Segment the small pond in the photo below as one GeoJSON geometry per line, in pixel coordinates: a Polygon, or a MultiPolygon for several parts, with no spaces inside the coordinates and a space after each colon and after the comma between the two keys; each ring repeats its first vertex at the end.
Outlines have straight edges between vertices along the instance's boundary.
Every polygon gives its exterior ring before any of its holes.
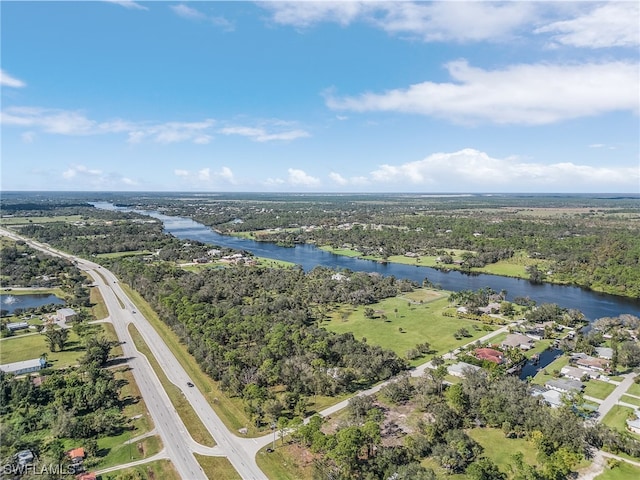
{"type": "Polygon", "coordinates": [[[18,309],[25,309],[34,308],[49,304],[65,305],[65,301],[54,295],[49,293],[39,293],[15,295],[8,293],[0,295],[0,309],[3,315],[11,315],[18,309]]]}

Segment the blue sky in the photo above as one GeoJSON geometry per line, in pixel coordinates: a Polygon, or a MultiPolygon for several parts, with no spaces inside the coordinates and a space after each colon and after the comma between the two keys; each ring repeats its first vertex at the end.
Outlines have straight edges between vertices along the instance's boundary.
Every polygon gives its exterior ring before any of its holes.
{"type": "Polygon", "coordinates": [[[310,192],[615,192],[640,193],[640,7],[638,2],[421,2],[308,2],[145,2],[123,1],[55,2],[1,1],[1,186],[3,190],[255,191],[310,192]]]}

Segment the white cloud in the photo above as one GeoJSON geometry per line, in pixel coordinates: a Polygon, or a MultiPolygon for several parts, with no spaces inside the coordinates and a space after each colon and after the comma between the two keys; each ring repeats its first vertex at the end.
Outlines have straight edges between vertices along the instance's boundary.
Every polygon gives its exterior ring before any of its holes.
{"type": "Polygon", "coordinates": [[[21,80],[14,77],[10,75],[6,72],[0,68],[0,86],[4,87],[19,88],[25,87],[26,83],[21,80]]]}
{"type": "Polygon", "coordinates": [[[515,31],[536,18],[538,8],[534,2],[427,2],[412,2],[406,1],[388,2],[355,1],[323,2],[284,1],[286,2],[265,2],[260,5],[271,11],[273,21],[279,24],[305,28],[321,22],[333,22],[345,26],[359,20],[366,22],[390,33],[408,35],[419,38],[425,41],[480,41],[507,38],[515,31]]]}
{"type": "Polygon", "coordinates": [[[298,169],[290,168],[288,171],[288,176],[287,183],[293,186],[315,187],[320,185],[321,183],[319,179],[311,176],[302,170],[298,169]]]}
{"type": "Polygon", "coordinates": [[[536,6],[531,2],[508,2],[504,3],[488,2],[432,2],[428,3],[410,2],[396,2],[387,5],[385,15],[374,20],[379,27],[390,33],[411,34],[427,42],[440,41],[453,41],[462,42],[496,40],[510,37],[516,30],[530,22],[535,16],[536,6]]]}
{"type": "Polygon", "coordinates": [[[218,171],[214,171],[209,167],[205,167],[192,174],[189,170],[181,169],[174,169],[174,175],[182,178],[186,181],[191,183],[195,186],[201,186],[204,184],[220,183],[220,181],[231,184],[235,184],[237,183],[234,175],[232,171],[229,167],[224,166],[218,171]]]}
{"type": "Polygon", "coordinates": [[[128,9],[144,10],[148,10],[149,9],[145,6],[144,6],[139,3],[132,0],[102,0],[108,3],[111,3],[119,5],[128,9]]]}
{"type": "Polygon", "coordinates": [[[391,90],[380,94],[366,93],[356,97],[336,98],[328,95],[327,104],[331,109],[358,111],[388,111],[419,114],[440,117],[461,122],[488,121],[499,124],[522,124],[527,125],[548,124],[568,119],[601,114],[614,111],[629,111],[638,112],[640,95],[638,91],[639,77],[639,65],[625,62],[596,63],[577,65],[527,64],[514,65],[502,70],[486,70],[472,67],[463,59],[445,65],[454,82],[446,83],[423,82],[404,89],[391,90]]]}
{"type": "Polygon", "coordinates": [[[640,179],[640,169],[627,167],[614,167],[581,165],[570,162],[548,164],[523,162],[514,157],[501,159],[490,157],[487,153],[468,148],[456,152],[448,153],[435,153],[422,160],[396,165],[384,164],[369,174],[371,181],[380,184],[425,186],[434,190],[457,190],[473,188],[477,191],[489,191],[496,187],[502,189],[507,188],[513,191],[531,191],[541,188],[552,188],[556,185],[566,189],[567,179],[571,179],[571,188],[578,190],[581,186],[626,185],[632,188],[637,186],[640,179]]]}
{"type": "Polygon", "coordinates": [[[219,132],[225,135],[238,135],[247,137],[258,142],[281,141],[289,141],[310,136],[310,134],[304,130],[300,129],[293,129],[274,132],[268,132],[265,128],[260,127],[234,126],[222,128],[219,132]]]}
{"type": "Polygon", "coordinates": [[[209,16],[202,12],[196,9],[183,4],[169,6],[178,16],[191,20],[195,20],[202,21],[206,20],[215,26],[219,27],[226,31],[232,31],[235,29],[235,25],[230,21],[224,17],[220,16],[209,16]]]}
{"type": "Polygon", "coordinates": [[[297,27],[308,27],[317,23],[326,21],[338,23],[342,25],[347,25],[360,16],[361,14],[369,9],[366,4],[368,2],[352,1],[329,2],[311,1],[285,1],[281,2],[266,2],[259,4],[272,12],[274,21],[279,24],[296,26],[297,27]]]}
{"type": "Polygon", "coordinates": [[[205,14],[195,9],[183,4],[173,5],[169,7],[179,16],[188,19],[197,20],[201,20],[206,18],[205,14]]]}
{"type": "Polygon", "coordinates": [[[198,122],[170,122],[155,124],[140,122],[134,122],[118,119],[104,122],[100,122],[90,119],[82,112],[56,109],[49,109],[34,107],[9,107],[0,113],[0,124],[28,128],[38,128],[46,133],[75,136],[123,133],[127,135],[129,143],[138,143],[146,139],[165,144],[180,142],[192,142],[198,144],[205,144],[210,142],[213,137],[210,133],[215,122],[211,118],[198,122]]]}
{"type": "Polygon", "coordinates": [[[348,180],[338,173],[332,172],[329,175],[330,179],[335,183],[341,186],[347,185],[349,183],[348,180]]]}
{"type": "Polygon", "coordinates": [[[98,169],[91,169],[83,165],[76,165],[71,167],[62,174],[64,178],[69,179],[73,178],[79,175],[90,177],[98,177],[103,175],[102,171],[98,169]]]}
{"type": "Polygon", "coordinates": [[[312,188],[321,186],[321,181],[317,178],[310,175],[301,169],[289,168],[288,171],[288,175],[286,179],[278,178],[269,178],[262,183],[269,187],[280,187],[287,186],[299,188],[299,187],[312,188]]]}
{"type": "Polygon", "coordinates": [[[598,48],[613,47],[631,47],[640,45],[640,4],[634,1],[629,2],[609,2],[604,5],[598,4],[588,12],[569,20],[557,21],[536,29],[534,33],[553,33],[552,39],[560,44],[578,47],[598,48]]]}
{"type": "Polygon", "coordinates": [[[130,187],[139,185],[139,183],[135,180],[114,172],[105,172],[101,169],[91,168],[80,164],[71,166],[62,173],[62,177],[66,180],[68,184],[83,189],[90,189],[101,190],[113,188],[130,187]]]}

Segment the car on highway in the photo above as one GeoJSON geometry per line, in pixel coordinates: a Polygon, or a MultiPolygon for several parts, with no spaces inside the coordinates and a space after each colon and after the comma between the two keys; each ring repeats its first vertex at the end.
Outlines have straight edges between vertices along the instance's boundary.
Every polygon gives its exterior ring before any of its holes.
{"type": "Polygon", "coordinates": [[[187,386],[190,387],[194,387],[194,384],[193,383],[189,381],[188,383],[187,381],[187,386]]]}

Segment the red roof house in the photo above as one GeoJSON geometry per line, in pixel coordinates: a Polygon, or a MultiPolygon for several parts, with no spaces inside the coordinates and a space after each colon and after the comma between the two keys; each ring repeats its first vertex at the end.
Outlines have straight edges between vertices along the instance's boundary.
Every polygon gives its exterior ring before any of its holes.
{"type": "Polygon", "coordinates": [[[485,360],[493,363],[500,364],[504,361],[503,353],[497,350],[489,348],[479,348],[474,351],[475,357],[481,360],[485,360]]]}

